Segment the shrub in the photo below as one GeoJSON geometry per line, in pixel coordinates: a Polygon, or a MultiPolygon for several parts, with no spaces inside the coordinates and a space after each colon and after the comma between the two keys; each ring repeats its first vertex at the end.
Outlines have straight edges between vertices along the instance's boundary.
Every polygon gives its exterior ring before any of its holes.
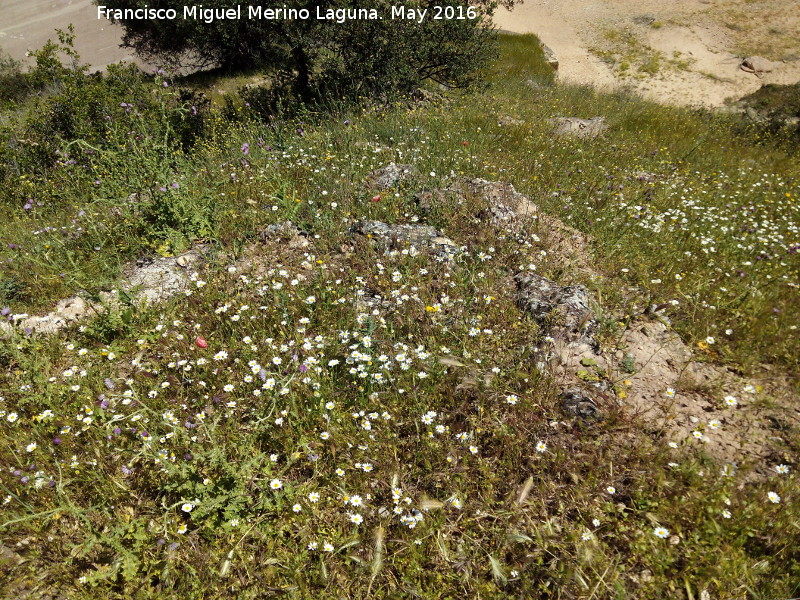
{"type": "Polygon", "coordinates": [[[0,108],[16,101],[23,97],[27,92],[28,84],[27,79],[20,69],[20,63],[7,55],[0,53],[0,108]]]}
{"type": "Polygon", "coordinates": [[[36,67],[25,76],[31,87],[39,91],[39,98],[31,99],[26,112],[17,111],[0,126],[0,181],[19,175],[44,175],[54,169],[84,168],[84,176],[94,167],[104,166],[140,175],[144,171],[138,161],[152,154],[141,150],[147,145],[166,166],[174,159],[175,152],[191,147],[204,131],[210,102],[203,94],[173,87],[161,72],[148,77],[134,65],[110,65],[105,73],[88,74],[72,46],[74,36],[69,32],[58,31],[59,43],[49,42],[35,53],[36,67]],[[68,67],[61,63],[65,56],[68,60],[68,67]]]}

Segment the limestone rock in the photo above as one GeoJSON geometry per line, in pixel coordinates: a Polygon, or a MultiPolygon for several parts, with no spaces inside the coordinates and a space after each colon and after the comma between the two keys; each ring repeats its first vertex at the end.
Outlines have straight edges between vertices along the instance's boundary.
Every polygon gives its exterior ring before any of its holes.
{"type": "Polygon", "coordinates": [[[371,172],[367,177],[368,186],[374,189],[381,190],[389,189],[396,186],[401,182],[417,174],[417,170],[412,165],[402,164],[396,164],[392,162],[385,166],[371,172]]]}
{"type": "Polygon", "coordinates": [[[530,313],[547,331],[552,330],[566,338],[573,339],[590,336],[596,327],[593,312],[589,305],[589,292],[582,286],[561,286],[551,280],[534,273],[523,272],[514,277],[517,287],[517,304],[524,310],[530,313]]]}
{"type": "Polygon", "coordinates": [[[423,214],[427,214],[431,212],[436,205],[441,204],[447,200],[447,190],[433,189],[435,190],[424,189],[414,194],[414,200],[419,211],[423,214]]]}
{"type": "Polygon", "coordinates": [[[586,420],[601,420],[603,417],[603,413],[589,394],[580,388],[575,387],[564,390],[561,396],[562,403],[562,407],[568,415],[586,420]]]}
{"type": "Polygon", "coordinates": [[[360,221],[351,228],[351,233],[365,236],[385,250],[398,250],[409,247],[418,251],[425,250],[430,251],[440,256],[451,257],[458,253],[458,248],[453,241],[446,237],[437,229],[429,225],[413,224],[389,224],[379,221],[360,221]]]}
{"type": "Polygon", "coordinates": [[[744,59],[740,64],[739,68],[746,72],[761,76],[761,74],[770,72],[774,69],[773,62],[758,56],[752,56],[744,59]]]}
{"type": "Polygon", "coordinates": [[[523,125],[525,121],[511,117],[507,115],[503,115],[498,120],[498,125],[502,127],[515,126],[523,125]]]}
{"type": "Polygon", "coordinates": [[[482,207],[475,216],[476,220],[501,229],[506,233],[511,233],[519,239],[541,243],[546,249],[548,253],[559,257],[566,267],[571,266],[584,273],[593,273],[588,249],[589,239],[585,234],[565,224],[556,217],[540,212],[538,207],[525,194],[519,193],[511,183],[484,180],[479,178],[458,178],[444,189],[424,190],[417,193],[415,199],[421,213],[428,213],[436,206],[442,204],[449,206],[455,203],[460,204],[470,198],[478,198],[482,207]]]}
{"type": "MultiPolygon", "coordinates": [[[[189,284],[189,277],[184,270],[197,263],[201,258],[200,250],[195,249],[176,257],[160,258],[141,258],[123,267],[123,278],[118,282],[121,289],[130,294],[135,301],[142,301],[146,303],[162,301],[187,289],[189,284]]],[[[53,310],[46,314],[33,316],[20,315],[9,323],[4,323],[1,330],[5,333],[10,333],[14,327],[23,332],[51,335],[80,321],[105,312],[108,308],[120,305],[119,295],[115,292],[100,292],[100,302],[91,302],[77,295],[59,301],[53,310]]]]}
{"type": "Polygon", "coordinates": [[[559,66],[559,62],[557,57],[554,51],[549,47],[546,44],[542,43],[541,46],[546,62],[556,71],[558,70],[559,66]]]}
{"type": "Polygon", "coordinates": [[[633,17],[633,22],[638,25],[647,26],[651,26],[656,20],[655,16],[651,14],[646,14],[637,16],[633,17]]]}
{"type": "Polygon", "coordinates": [[[483,201],[490,207],[501,205],[507,206],[516,213],[533,213],[537,211],[536,206],[528,200],[527,196],[518,192],[511,183],[501,182],[494,182],[477,178],[463,179],[450,188],[457,192],[480,196],[483,201]]]}
{"type": "Polygon", "coordinates": [[[123,269],[124,278],[121,283],[122,289],[133,294],[139,300],[149,303],[162,301],[183,291],[188,288],[189,280],[183,269],[178,263],[178,257],[169,257],[167,258],[153,258],[139,259],[134,266],[129,266],[123,269]]]}
{"type": "Polygon", "coordinates": [[[299,229],[291,220],[279,223],[269,225],[259,233],[259,239],[262,241],[279,238],[288,240],[303,233],[299,229]]]}
{"type": "Polygon", "coordinates": [[[584,119],[572,117],[557,117],[550,120],[554,127],[554,133],[559,136],[573,137],[581,139],[587,139],[594,138],[606,131],[608,127],[605,121],[605,117],[598,116],[588,119],[584,119]]]}

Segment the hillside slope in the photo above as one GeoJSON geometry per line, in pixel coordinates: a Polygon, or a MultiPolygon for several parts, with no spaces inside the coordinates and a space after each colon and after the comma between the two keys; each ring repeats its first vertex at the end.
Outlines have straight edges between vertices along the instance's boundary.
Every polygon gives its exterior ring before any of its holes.
{"type": "Polygon", "coordinates": [[[95,144],[62,145],[53,166],[36,172],[31,154],[49,143],[16,115],[5,115],[3,134],[22,173],[5,169],[0,225],[0,304],[7,326],[0,350],[1,590],[15,598],[455,598],[790,598],[799,592],[797,345],[800,221],[798,164],[775,139],[763,140],[730,115],[659,106],[625,94],[601,95],[585,87],[556,85],[533,36],[507,36],[487,90],[461,95],[420,94],[421,98],[288,122],[259,120],[240,104],[212,107],[187,104],[169,79],[136,83],[124,73],[110,75],[107,121],[95,144]],[[162,128],[193,107],[205,118],[190,146],[162,128]]]}

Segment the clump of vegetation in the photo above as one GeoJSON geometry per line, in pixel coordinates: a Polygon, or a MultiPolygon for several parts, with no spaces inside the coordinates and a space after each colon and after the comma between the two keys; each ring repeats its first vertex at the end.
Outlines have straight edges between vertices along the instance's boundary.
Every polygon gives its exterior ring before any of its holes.
{"type": "Polygon", "coordinates": [[[750,124],[754,126],[760,136],[775,143],[783,143],[789,152],[796,151],[800,137],[800,84],[789,85],[767,84],[752,94],[741,99],[737,104],[744,109],[747,118],[750,124]]]}
{"type": "MultiPolygon", "coordinates": [[[[589,50],[612,67],[619,76],[639,78],[651,77],[670,69],[684,70],[688,69],[692,61],[677,51],[670,56],[660,51],[654,49],[641,40],[640,35],[633,29],[629,27],[607,29],[598,43],[589,50]]],[[[653,22],[649,25],[654,28],[658,28],[662,25],[657,22],[653,22]]]]}
{"type": "Polygon", "coordinates": [[[21,70],[19,62],[8,56],[0,52],[0,109],[25,96],[29,84],[27,79],[21,70]]]}
{"type": "MultiPolygon", "coordinates": [[[[731,116],[659,106],[627,95],[600,95],[586,88],[556,86],[533,36],[505,37],[487,90],[430,101],[371,102],[311,119],[264,119],[237,108],[210,106],[190,144],[174,133],[193,106],[169,79],[110,73],[95,79],[70,69],[77,102],[73,132],[51,121],[54,95],[28,101],[50,108],[41,117],[22,110],[4,113],[7,139],[26,139],[32,123],[51,123],[54,163],[33,159],[23,142],[9,148],[1,208],[4,319],[38,310],[82,289],[93,295],[112,284],[125,260],[146,253],[171,254],[200,240],[215,250],[205,267],[189,268],[190,290],[159,306],[122,308],[48,337],[17,332],[0,345],[0,436],[2,531],[0,585],[9,597],[48,592],[85,598],[315,597],[601,597],[608,598],[795,597],[799,579],[796,427],[782,423],[765,458],[747,459],[732,447],[723,465],[708,454],[702,441],[726,423],[708,423],[703,437],[669,438],[669,423],[642,419],[610,405],[606,420],[589,424],[563,414],[558,389],[531,343],[539,327],[515,305],[508,281],[525,268],[559,281],[585,284],[608,310],[608,337],[616,324],[656,306],[701,357],[757,376],[768,363],[768,378],[796,387],[799,215],[798,166],[785,152],[737,130],[731,116]],[[444,196],[424,211],[415,197],[422,189],[444,188],[459,176],[511,181],[541,208],[591,237],[596,276],[568,268],[545,227],[525,236],[474,223],[478,200],[444,196]],[[356,219],[436,226],[460,247],[452,261],[397,245],[384,252],[348,233],[356,219]],[[553,140],[551,116],[606,116],[605,138],[553,140]],[[307,246],[271,243],[253,246],[254,264],[233,263],[266,226],[288,220],[302,228],[307,246]],[[367,188],[366,175],[390,162],[414,165],[416,176],[380,191],[367,188]],[[107,130],[94,122],[93,98],[113,112],[107,130]]],[[[742,404],[775,402],[766,390],[748,385],[729,398],[712,397],[732,413],[742,404]]],[[[666,389],[669,398],[696,391],[666,389]]],[[[638,368],[623,355],[623,368],[638,368]]]]}

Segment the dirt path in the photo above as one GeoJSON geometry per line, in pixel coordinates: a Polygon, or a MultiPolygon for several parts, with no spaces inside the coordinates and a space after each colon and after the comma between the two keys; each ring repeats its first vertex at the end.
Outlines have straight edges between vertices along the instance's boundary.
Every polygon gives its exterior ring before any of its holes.
{"type": "Polygon", "coordinates": [[[559,60],[559,74],[562,81],[591,84],[602,88],[628,87],[656,101],[674,104],[722,106],[728,98],[738,98],[755,91],[766,83],[795,83],[800,81],[800,0],[672,0],[668,2],[649,0],[612,0],[605,2],[586,0],[526,0],[512,12],[500,11],[494,20],[503,29],[519,33],[535,33],[554,51],[559,60]],[[763,56],[766,71],[758,74],[748,73],[739,68],[743,58],[752,55],[763,56]]]}
{"type": "Polygon", "coordinates": [[[89,0],[0,0],[0,49],[18,60],[26,61],[26,52],[42,47],[50,39],[57,39],[55,28],[66,29],[70,23],[74,24],[76,36],[75,46],[83,61],[89,63],[93,69],[103,69],[109,64],[132,59],[132,52],[119,48],[122,30],[105,19],[97,20],[97,7],[89,0]]]}

